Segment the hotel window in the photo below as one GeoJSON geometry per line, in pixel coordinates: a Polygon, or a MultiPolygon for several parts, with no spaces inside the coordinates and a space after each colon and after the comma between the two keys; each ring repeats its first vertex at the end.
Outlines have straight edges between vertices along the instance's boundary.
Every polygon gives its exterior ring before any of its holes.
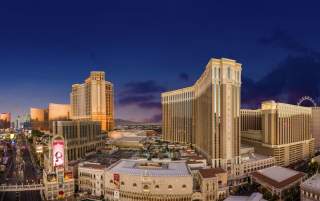
{"type": "Polygon", "coordinates": [[[155,188],[158,189],[159,189],[159,185],[156,185],[155,188]]]}
{"type": "Polygon", "coordinates": [[[168,189],[171,190],[172,190],[173,186],[172,188],[172,185],[168,185],[168,189]]]}
{"type": "Polygon", "coordinates": [[[149,190],[149,186],[148,185],[144,185],[143,189],[145,190],[149,190]]]}
{"type": "Polygon", "coordinates": [[[133,187],[136,187],[138,185],[135,183],[133,183],[133,187]]]}
{"type": "Polygon", "coordinates": [[[183,183],[182,188],[186,188],[186,185],[184,184],[183,183]]]}

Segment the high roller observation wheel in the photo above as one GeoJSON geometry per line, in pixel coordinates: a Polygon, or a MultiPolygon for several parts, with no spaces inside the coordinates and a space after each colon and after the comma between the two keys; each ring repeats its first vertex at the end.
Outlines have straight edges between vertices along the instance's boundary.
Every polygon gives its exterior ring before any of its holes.
{"type": "Polygon", "coordinates": [[[315,108],[317,105],[315,101],[309,96],[304,96],[302,97],[301,97],[297,103],[297,105],[301,106],[301,105],[304,101],[308,101],[312,103],[315,108]]]}

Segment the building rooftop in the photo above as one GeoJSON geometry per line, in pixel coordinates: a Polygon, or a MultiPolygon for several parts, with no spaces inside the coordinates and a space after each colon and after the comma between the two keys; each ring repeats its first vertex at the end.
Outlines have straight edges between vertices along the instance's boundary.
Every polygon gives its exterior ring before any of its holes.
{"type": "Polygon", "coordinates": [[[102,165],[98,163],[85,163],[87,162],[80,164],[79,168],[80,167],[85,168],[98,169],[102,170],[107,167],[104,165],[102,165]]]}
{"type": "Polygon", "coordinates": [[[223,201],[266,201],[263,198],[262,194],[260,193],[252,193],[251,196],[230,196],[223,201]]]}
{"type": "Polygon", "coordinates": [[[268,158],[271,159],[272,157],[273,156],[268,156],[260,154],[254,153],[248,153],[246,154],[242,154],[241,156],[241,160],[244,162],[252,162],[261,160],[268,159],[268,158]]]}
{"type": "Polygon", "coordinates": [[[200,169],[199,172],[203,178],[211,178],[216,176],[216,174],[225,173],[227,172],[224,169],[220,168],[210,168],[208,169],[200,169]]]}
{"type": "Polygon", "coordinates": [[[316,193],[320,193],[320,174],[318,173],[316,174],[301,184],[301,189],[302,189],[309,192],[316,193]]]}
{"type": "Polygon", "coordinates": [[[163,162],[159,162],[144,160],[140,160],[122,159],[114,165],[109,167],[109,171],[113,173],[123,173],[133,175],[157,176],[191,176],[191,174],[187,166],[185,161],[163,162]]]}
{"type": "Polygon", "coordinates": [[[259,180],[267,183],[272,186],[277,188],[281,188],[287,186],[287,185],[296,181],[302,177],[306,176],[305,175],[304,173],[300,172],[290,169],[278,166],[274,166],[272,167],[266,168],[253,173],[252,174],[253,177],[259,180]]]}

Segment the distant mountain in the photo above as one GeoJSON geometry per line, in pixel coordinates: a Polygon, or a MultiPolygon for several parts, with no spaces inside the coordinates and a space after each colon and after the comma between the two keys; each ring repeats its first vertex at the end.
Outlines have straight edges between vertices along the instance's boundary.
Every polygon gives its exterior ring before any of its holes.
{"type": "Polygon", "coordinates": [[[128,120],[120,119],[115,119],[115,125],[118,126],[132,124],[141,124],[141,122],[137,122],[128,120]]]}

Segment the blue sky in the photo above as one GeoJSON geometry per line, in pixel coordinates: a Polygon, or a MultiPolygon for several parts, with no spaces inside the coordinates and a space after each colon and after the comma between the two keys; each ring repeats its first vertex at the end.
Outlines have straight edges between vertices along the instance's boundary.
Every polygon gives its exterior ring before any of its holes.
{"type": "Polygon", "coordinates": [[[28,111],[28,107],[45,107],[49,102],[68,103],[72,83],[82,82],[89,74],[90,70],[105,70],[108,79],[114,83],[116,99],[116,117],[126,119],[140,121],[158,121],[161,115],[160,104],[160,92],[190,85],[199,77],[210,57],[223,57],[235,59],[243,65],[243,85],[242,102],[244,107],[256,107],[261,100],[270,99],[294,103],[299,96],[308,95],[319,99],[319,82],[317,77],[320,73],[319,56],[320,28],[319,23],[320,17],[318,1],[249,1],[192,1],[188,0],[134,1],[95,1],[9,1],[0,3],[0,112],[11,111],[14,116],[28,111]],[[279,78],[279,73],[287,75],[279,78]]]}

